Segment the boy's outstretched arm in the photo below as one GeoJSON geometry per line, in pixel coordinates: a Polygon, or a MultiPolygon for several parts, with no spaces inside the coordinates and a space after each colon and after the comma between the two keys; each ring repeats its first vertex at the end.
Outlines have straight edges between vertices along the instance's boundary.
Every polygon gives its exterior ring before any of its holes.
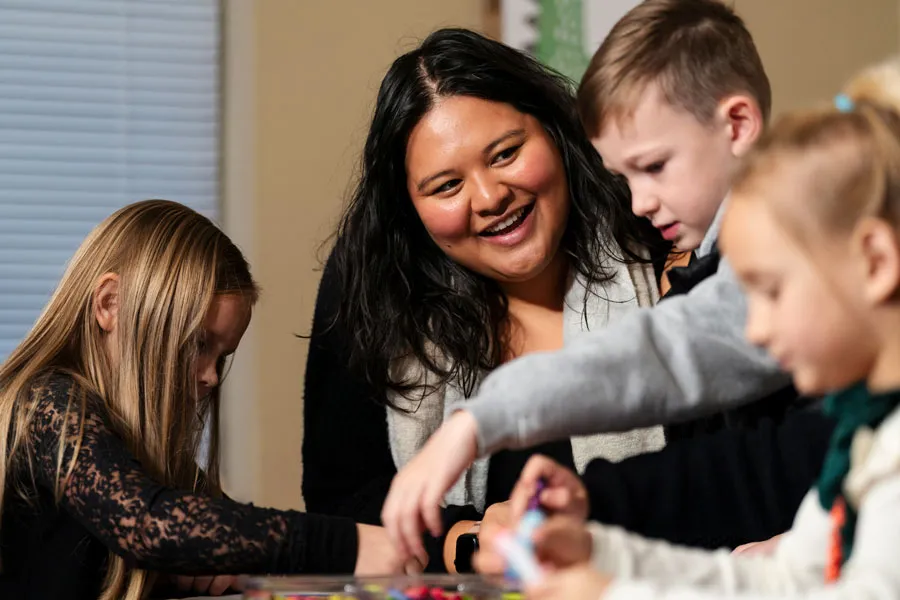
{"type": "Polygon", "coordinates": [[[638,311],[555,352],[529,355],[502,366],[485,379],[476,398],[446,422],[395,479],[383,509],[382,520],[398,548],[411,556],[422,547],[419,537],[424,526],[437,536],[441,529],[439,504],[443,495],[477,455],[490,454],[502,448],[519,448],[569,436],[619,430],[685,420],[753,401],[788,384],[790,379],[763,351],[748,344],[742,337],[747,303],[730,267],[723,259],[716,274],[696,286],[689,294],[666,300],[653,308],[638,311]]]}
{"type": "Polygon", "coordinates": [[[689,294],[668,299],[651,309],[637,311],[555,352],[528,355],[502,366],[486,378],[477,395],[465,408],[477,422],[479,455],[489,454],[501,448],[528,446],[553,439],[683,421],[754,401],[790,383],[790,378],[764,352],[745,341],[743,334],[746,311],[746,300],[729,265],[723,260],[716,274],[696,286],[689,294]]]}

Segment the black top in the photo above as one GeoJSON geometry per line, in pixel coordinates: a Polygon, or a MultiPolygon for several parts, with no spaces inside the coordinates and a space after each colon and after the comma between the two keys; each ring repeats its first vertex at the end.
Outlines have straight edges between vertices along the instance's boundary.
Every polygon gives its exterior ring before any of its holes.
{"type": "MultiPolygon", "coordinates": [[[[317,298],[305,378],[303,464],[303,492],[307,508],[314,512],[349,517],[359,522],[381,525],[380,513],[396,471],[390,448],[385,401],[348,365],[350,335],[334,317],[340,296],[340,282],[330,259],[324,270],[317,298]]],[[[574,469],[571,443],[566,440],[539,445],[531,449],[501,451],[491,457],[487,478],[486,505],[507,500],[525,463],[534,454],[544,454],[574,469]]],[[[484,516],[472,506],[450,506],[443,509],[444,531],[461,520],[479,520],[484,516]]],[[[428,572],[444,572],[443,537],[435,539],[426,533],[424,541],[429,554],[428,572]]]]}
{"type": "Polygon", "coordinates": [[[644,536],[686,545],[713,549],[721,547],[733,548],[747,542],[765,540],[790,528],[799,505],[819,475],[834,425],[833,421],[814,408],[792,412],[781,422],[763,418],[752,427],[724,428],[712,433],[671,442],[658,452],[636,456],[614,464],[602,459],[591,460],[582,476],[590,498],[590,519],[621,526],[644,536]]]}
{"type": "Polygon", "coordinates": [[[14,459],[14,475],[28,493],[32,502],[27,502],[7,487],[0,536],[0,599],[97,599],[109,550],[125,558],[129,565],[152,570],[191,574],[246,574],[315,572],[348,573],[354,571],[358,544],[355,524],[347,519],[268,509],[165,487],[149,477],[110,426],[102,400],[88,395],[83,416],[78,409],[67,411],[70,395],[77,394],[72,378],[55,374],[32,394],[35,414],[26,445],[14,459]],[[54,499],[61,432],[67,432],[62,463],[68,466],[76,448],[76,435],[84,430],[76,461],[57,505],[54,499]]]}

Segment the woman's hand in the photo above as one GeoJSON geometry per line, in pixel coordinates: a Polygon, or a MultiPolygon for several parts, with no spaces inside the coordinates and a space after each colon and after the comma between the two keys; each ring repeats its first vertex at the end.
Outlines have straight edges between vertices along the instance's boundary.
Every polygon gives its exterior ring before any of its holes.
{"type": "Polygon", "coordinates": [[[545,486],[539,498],[542,509],[552,515],[562,515],[585,521],[589,511],[589,501],[587,491],[577,474],[549,458],[541,455],[535,455],[527,462],[513,490],[510,500],[510,520],[516,524],[523,516],[540,480],[544,480],[545,486]]]}
{"type": "Polygon", "coordinates": [[[531,599],[552,600],[597,600],[603,597],[606,589],[611,581],[610,577],[602,574],[585,563],[574,567],[546,574],[539,582],[526,588],[526,597],[531,599]]]}
{"type": "Polygon", "coordinates": [[[435,432],[422,449],[395,477],[382,511],[382,522],[402,559],[427,556],[421,538],[425,527],[435,536],[441,535],[442,526],[440,504],[442,497],[474,460],[477,453],[477,424],[472,416],[464,410],[456,413],[435,432]]]}
{"type": "Polygon", "coordinates": [[[423,571],[428,562],[427,554],[423,553],[418,557],[406,558],[400,555],[383,527],[361,524],[357,524],[358,538],[358,554],[355,571],[355,575],[362,576],[402,574],[417,574],[423,571]]]}

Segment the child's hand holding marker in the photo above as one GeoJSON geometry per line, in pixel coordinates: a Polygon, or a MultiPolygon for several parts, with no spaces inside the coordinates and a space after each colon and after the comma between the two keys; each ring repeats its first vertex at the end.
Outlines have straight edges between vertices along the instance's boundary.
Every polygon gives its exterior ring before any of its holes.
{"type": "Polygon", "coordinates": [[[587,519],[589,508],[589,501],[586,489],[578,475],[546,456],[536,455],[527,462],[511,495],[510,501],[511,521],[516,522],[524,518],[533,503],[548,515],[568,516],[583,521],[587,519]]]}
{"type": "MultiPolygon", "coordinates": [[[[589,561],[592,551],[592,539],[584,523],[571,517],[563,516],[549,517],[546,522],[535,530],[531,541],[533,558],[542,572],[550,572],[580,564],[589,561]]],[[[483,526],[479,535],[480,549],[473,561],[477,571],[484,574],[499,574],[505,571],[508,562],[503,551],[498,549],[497,538],[515,538],[515,532],[496,526],[483,526]]]]}
{"type": "Polygon", "coordinates": [[[569,515],[560,515],[547,519],[540,500],[548,489],[546,480],[538,478],[527,504],[525,513],[518,521],[517,529],[513,532],[500,527],[485,527],[480,534],[482,550],[475,558],[476,569],[484,573],[499,573],[505,568],[508,578],[522,581],[526,586],[536,585],[543,579],[545,570],[554,570],[585,562],[590,558],[592,543],[583,519],[569,515]]]}
{"type": "Polygon", "coordinates": [[[547,518],[540,507],[540,495],[545,485],[543,481],[538,481],[529,501],[526,513],[518,521],[517,529],[513,532],[503,528],[487,528],[482,530],[481,541],[487,544],[487,548],[476,557],[475,564],[483,572],[498,573],[504,568],[508,579],[521,581],[527,585],[537,584],[543,576],[543,571],[536,559],[532,539],[534,533],[547,518]]]}

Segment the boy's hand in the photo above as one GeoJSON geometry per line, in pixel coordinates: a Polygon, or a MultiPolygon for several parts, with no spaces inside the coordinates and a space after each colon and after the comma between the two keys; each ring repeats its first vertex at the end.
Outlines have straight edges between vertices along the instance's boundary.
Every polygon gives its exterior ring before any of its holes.
{"type": "Polygon", "coordinates": [[[589,504],[587,491],[578,475],[546,456],[536,455],[527,462],[511,495],[510,502],[512,522],[517,523],[523,516],[530,500],[536,491],[539,480],[544,480],[545,487],[539,498],[542,508],[550,514],[565,515],[584,521],[588,518],[589,504]]]}
{"type": "Polygon", "coordinates": [[[588,565],[581,565],[555,572],[548,573],[539,583],[526,588],[527,598],[546,600],[597,600],[603,597],[606,589],[611,581],[610,577],[602,574],[588,565]]]}
{"type": "Polygon", "coordinates": [[[440,503],[444,494],[477,457],[477,423],[467,411],[458,411],[435,432],[422,449],[395,477],[382,511],[382,521],[399,554],[404,558],[427,555],[420,537],[425,527],[436,537],[442,533],[440,503]]]}

